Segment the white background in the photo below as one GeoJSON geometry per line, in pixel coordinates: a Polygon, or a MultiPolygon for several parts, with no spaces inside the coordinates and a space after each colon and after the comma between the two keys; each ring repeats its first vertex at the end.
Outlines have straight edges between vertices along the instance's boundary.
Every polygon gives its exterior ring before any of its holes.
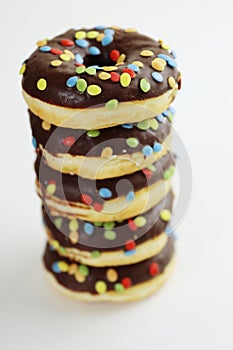
{"type": "Polygon", "coordinates": [[[1,34],[0,70],[1,108],[1,230],[0,347],[5,350],[24,349],[98,349],[157,349],[162,350],[231,349],[233,341],[233,273],[232,186],[231,181],[233,174],[232,160],[233,108],[233,74],[232,26],[233,0],[215,0],[117,1],[44,1],[9,1],[1,2],[0,20],[1,34]],[[156,295],[142,302],[116,305],[108,304],[83,304],[67,299],[56,292],[47,282],[42,269],[41,259],[45,238],[40,220],[40,204],[34,190],[33,153],[26,105],[21,96],[18,71],[22,61],[34,50],[36,41],[45,37],[51,37],[73,27],[92,26],[96,24],[114,24],[126,27],[136,27],[141,31],[157,38],[161,37],[177,50],[179,65],[183,73],[183,87],[175,104],[177,112],[175,127],[185,144],[192,162],[194,180],[192,202],[188,213],[179,228],[178,253],[175,273],[163,289],[156,295]]]}

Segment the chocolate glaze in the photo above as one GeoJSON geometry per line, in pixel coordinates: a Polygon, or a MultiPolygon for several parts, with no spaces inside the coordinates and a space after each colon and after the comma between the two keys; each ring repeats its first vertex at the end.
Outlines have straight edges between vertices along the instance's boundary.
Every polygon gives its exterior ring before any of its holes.
{"type": "MultiPolygon", "coordinates": [[[[71,29],[65,33],[54,38],[47,43],[50,47],[62,50],[68,49],[75,54],[79,54],[84,57],[84,64],[87,66],[97,65],[102,66],[115,65],[116,62],[112,61],[109,55],[112,50],[118,50],[126,55],[125,61],[123,65],[118,66],[117,72],[121,74],[124,68],[134,61],[141,61],[144,65],[136,75],[127,88],[123,88],[119,82],[115,83],[110,80],[101,80],[97,75],[92,76],[85,73],[77,75],[85,79],[89,85],[99,85],[103,91],[97,96],[90,96],[87,92],[81,93],[75,88],[70,88],[66,86],[67,79],[76,75],[75,59],[68,62],[63,61],[59,67],[51,67],[51,60],[59,59],[59,55],[55,55],[49,52],[41,52],[38,48],[26,61],[26,70],[23,76],[22,85],[24,90],[30,95],[41,100],[55,105],[74,108],[85,108],[104,104],[111,99],[118,99],[119,102],[125,101],[144,100],[150,98],[159,96],[171,89],[168,83],[168,77],[173,76],[177,82],[179,79],[179,74],[176,68],[172,68],[167,65],[162,73],[163,81],[161,84],[154,81],[151,75],[154,70],[151,66],[151,62],[159,54],[165,54],[173,58],[171,54],[166,50],[162,49],[160,43],[151,38],[136,32],[128,33],[121,29],[115,30],[114,39],[112,43],[104,47],[95,39],[88,39],[90,46],[95,46],[99,48],[102,53],[98,56],[91,56],[88,52],[88,48],[81,48],[75,45],[72,47],[66,47],[61,44],[61,39],[66,39],[75,40],[74,35],[77,30],[71,29]],[[139,84],[141,78],[146,78],[150,83],[151,87],[147,94],[140,89],[139,84]],[[37,85],[37,81],[42,78],[46,79],[47,83],[47,88],[43,91],[38,90],[37,85]],[[153,50],[154,57],[143,57],[139,55],[142,50],[153,50]]],[[[105,30],[97,30],[101,33],[105,30]]],[[[85,31],[87,29],[79,29],[85,31]]]]}
{"type": "Polygon", "coordinates": [[[65,248],[73,248],[88,251],[95,251],[95,250],[108,252],[109,251],[124,250],[127,241],[132,240],[138,245],[161,234],[165,230],[168,223],[164,221],[160,218],[160,210],[167,209],[172,212],[173,194],[171,190],[163,200],[150,210],[140,216],[144,217],[146,222],[143,227],[139,227],[131,228],[130,223],[136,218],[134,217],[129,220],[125,220],[121,222],[115,222],[112,229],[116,234],[116,238],[112,241],[105,238],[104,233],[106,230],[103,224],[96,226],[93,223],[93,233],[89,236],[85,231],[84,226],[86,222],[79,219],[77,219],[78,223],[78,234],[79,236],[78,243],[73,243],[69,238],[70,231],[69,226],[70,221],[68,218],[60,216],[58,217],[51,214],[48,208],[42,207],[43,221],[46,227],[50,230],[51,234],[50,238],[58,241],[61,246],[65,248]],[[56,227],[56,221],[59,217],[59,228],[56,227]]]}
{"type": "Polygon", "coordinates": [[[53,195],[59,198],[59,199],[66,200],[70,202],[81,202],[81,197],[83,194],[87,194],[94,200],[92,201],[102,203],[105,201],[100,196],[98,192],[102,187],[107,188],[111,191],[112,195],[110,199],[116,198],[120,196],[126,196],[131,191],[135,192],[143,188],[146,188],[157,181],[163,178],[164,172],[172,165],[174,165],[174,160],[171,154],[169,152],[153,164],[157,170],[151,173],[151,178],[148,179],[142,170],[135,173],[114,178],[99,180],[92,180],[75,175],[61,173],[51,168],[43,161],[41,156],[38,154],[35,164],[35,169],[37,178],[40,182],[43,194],[46,194],[46,187],[52,180],[56,185],[56,190],[53,195]]]}
{"type": "Polygon", "coordinates": [[[72,155],[93,156],[101,156],[102,151],[105,147],[109,147],[113,150],[113,154],[119,155],[127,153],[131,154],[142,150],[143,146],[148,145],[153,146],[154,142],[163,142],[171,131],[171,123],[166,119],[164,123],[159,123],[159,127],[156,131],[152,129],[145,130],[141,130],[134,124],[131,129],[125,129],[121,125],[105,129],[101,129],[99,137],[89,137],[86,130],[64,128],[51,125],[50,130],[44,130],[42,126],[42,120],[30,111],[29,110],[31,128],[33,137],[36,139],[37,143],[42,145],[48,152],[54,155],[61,153],[68,153],[72,155]],[[139,142],[138,146],[134,148],[128,146],[126,139],[132,137],[137,138],[139,142]],[[71,136],[77,141],[70,147],[63,144],[62,140],[71,136]]]}
{"type": "Polygon", "coordinates": [[[127,277],[131,279],[132,283],[132,286],[151,280],[153,278],[150,274],[149,270],[152,263],[156,262],[159,266],[159,273],[161,274],[171,259],[173,255],[174,251],[174,246],[173,239],[169,237],[167,244],[163,250],[157,255],[151,258],[135,264],[130,265],[120,266],[114,267],[118,275],[118,280],[113,283],[108,281],[106,277],[106,274],[109,267],[89,267],[89,274],[84,282],[80,283],[75,280],[74,276],[70,275],[66,272],[56,273],[53,272],[52,268],[53,262],[64,261],[69,264],[71,264],[73,260],[59,256],[57,252],[50,249],[49,245],[47,245],[44,255],[43,260],[44,258],[45,268],[53,274],[56,279],[58,283],[71,290],[78,292],[88,292],[92,294],[97,294],[95,287],[95,283],[100,280],[105,282],[107,285],[107,291],[114,290],[114,284],[117,283],[121,283],[122,279],[127,277]]]}

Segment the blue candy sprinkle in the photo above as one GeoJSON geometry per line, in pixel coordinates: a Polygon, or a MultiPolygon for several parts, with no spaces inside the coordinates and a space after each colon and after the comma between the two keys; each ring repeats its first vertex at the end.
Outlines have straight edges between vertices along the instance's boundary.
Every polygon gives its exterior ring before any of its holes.
{"type": "Polygon", "coordinates": [[[73,76],[69,78],[66,82],[66,86],[69,87],[74,87],[76,84],[78,80],[78,77],[77,76],[73,76]]]}
{"type": "Polygon", "coordinates": [[[99,190],[99,195],[103,198],[110,198],[112,197],[112,193],[108,188],[104,188],[104,187],[99,190]]]}
{"type": "Polygon", "coordinates": [[[102,70],[103,68],[97,65],[93,65],[88,67],[96,68],[94,69],[98,70],[102,70]]]}
{"type": "Polygon", "coordinates": [[[40,51],[45,52],[50,52],[51,48],[50,46],[41,46],[39,49],[40,51]]]}
{"type": "Polygon", "coordinates": [[[156,116],[157,121],[161,123],[165,123],[166,121],[166,119],[162,114],[158,114],[160,115],[156,116]]]}
{"type": "Polygon", "coordinates": [[[104,29],[107,27],[103,25],[97,25],[95,28],[95,29],[100,30],[104,29]]]}
{"type": "Polygon", "coordinates": [[[109,34],[108,34],[104,36],[101,42],[102,44],[102,46],[106,46],[110,44],[113,40],[113,36],[109,34]]]}
{"type": "Polygon", "coordinates": [[[80,64],[83,64],[84,61],[82,56],[80,54],[76,54],[75,57],[76,62],[80,64]]]}
{"type": "Polygon", "coordinates": [[[87,40],[83,39],[77,39],[75,42],[77,46],[82,47],[80,48],[84,48],[88,47],[89,43],[87,40]]]}
{"type": "Polygon", "coordinates": [[[54,262],[52,266],[52,271],[55,273],[61,273],[61,271],[58,266],[57,262],[54,262]]]}
{"type": "Polygon", "coordinates": [[[34,148],[37,148],[37,142],[35,138],[33,136],[32,140],[32,144],[34,148]]]}
{"type": "Polygon", "coordinates": [[[115,31],[112,29],[105,29],[104,32],[104,34],[109,35],[114,35],[115,31]]]}
{"type": "Polygon", "coordinates": [[[156,57],[164,59],[166,61],[168,61],[172,59],[171,57],[165,54],[158,54],[158,56],[156,57]]]}
{"type": "Polygon", "coordinates": [[[167,61],[168,65],[173,68],[177,66],[177,64],[175,60],[171,59],[167,61]]]}
{"type": "Polygon", "coordinates": [[[153,148],[154,152],[156,152],[156,153],[161,151],[163,147],[161,143],[155,142],[153,148]]]}
{"type": "Polygon", "coordinates": [[[177,57],[176,53],[173,49],[171,52],[171,53],[174,59],[178,58],[177,57]]]}
{"type": "Polygon", "coordinates": [[[88,235],[92,235],[94,230],[94,226],[93,225],[89,223],[85,223],[84,226],[84,232],[88,235]]]}
{"type": "Polygon", "coordinates": [[[174,107],[170,106],[169,109],[170,112],[174,115],[176,112],[174,107]]]}
{"type": "Polygon", "coordinates": [[[133,64],[130,64],[126,67],[128,68],[134,71],[134,72],[138,72],[139,71],[139,67],[137,65],[133,64]]]}
{"type": "Polygon", "coordinates": [[[130,256],[134,254],[135,254],[136,250],[128,250],[130,251],[126,251],[124,252],[126,256],[130,256]]]}
{"type": "Polygon", "coordinates": [[[91,46],[88,51],[89,51],[89,54],[94,55],[99,55],[101,53],[98,47],[94,46],[91,46]]]}
{"type": "Polygon", "coordinates": [[[129,202],[133,200],[135,195],[133,191],[132,191],[128,192],[128,194],[126,196],[126,200],[129,202]]]}
{"type": "Polygon", "coordinates": [[[127,124],[122,124],[121,126],[126,129],[132,129],[133,127],[133,125],[129,123],[127,124]]]}
{"type": "Polygon", "coordinates": [[[165,117],[169,117],[170,114],[168,110],[165,111],[161,114],[165,117]]]}
{"type": "Polygon", "coordinates": [[[151,156],[153,154],[153,150],[151,146],[147,145],[143,147],[142,151],[144,155],[145,156],[151,156]]]}
{"type": "Polygon", "coordinates": [[[163,77],[160,73],[156,72],[154,72],[152,73],[152,77],[155,81],[159,82],[163,82],[163,77]]]}

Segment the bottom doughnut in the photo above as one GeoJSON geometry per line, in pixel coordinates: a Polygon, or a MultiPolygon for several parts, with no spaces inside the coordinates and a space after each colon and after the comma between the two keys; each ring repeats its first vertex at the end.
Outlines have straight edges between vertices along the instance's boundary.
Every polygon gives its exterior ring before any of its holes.
{"type": "Polygon", "coordinates": [[[170,237],[166,246],[159,254],[151,258],[135,264],[125,266],[105,267],[98,268],[85,265],[78,264],[69,259],[59,256],[57,252],[53,250],[47,245],[44,255],[44,264],[49,278],[55,287],[67,296],[81,301],[94,302],[100,302],[104,301],[113,302],[121,302],[134,301],[145,298],[155,292],[166,282],[169,277],[174,265],[174,247],[173,238],[170,237]]]}

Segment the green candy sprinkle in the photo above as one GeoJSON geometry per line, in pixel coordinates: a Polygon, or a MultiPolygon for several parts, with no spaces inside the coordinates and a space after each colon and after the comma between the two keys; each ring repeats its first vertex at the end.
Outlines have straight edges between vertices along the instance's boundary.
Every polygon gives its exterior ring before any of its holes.
{"type": "Polygon", "coordinates": [[[137,124],[137,128],[141,130],[148,130],[150,127],[150,122],[149,120],[146,120],[142,121],[138,123],[137,124]]]}
{"type": "Polygon", "coordinates": [[[77,220],[75,219],[71,220],[69,223],[69,227],[70,231],[76,231],[78,229],[79,225],[77,220]]]}
{"type": "Polygon", "coordinates": [[[87,277],[89,274],[89,268],[85,265],[79,265],[78,269],[81,274],[85,277],[87,277]]]}
{"type": "Polygon", "coordinates": [[[76,68],[76,72],[77,74],[81,74],[85,72],[86,70],[85,66],[80,66],[76,68]]]}
{"type": "Polygon", "coordinates": [[[94,222],[94,225],[97,227],[101,227],[103,223],[101,222],[94,222]]]}
{"type": "Polygon", "coordinates": [[[82,93],[85,92],[86,88],[87,88],[87,84],[86,80],[82,79],[79,79],[76,84],[76,87],[78,91],[82,93]]]}
{"type": "Polygon", "coordinates": [[[110,230],[106,230],[104,233],[104,237],[108,240],[114,240],[116,237],[116,233],[114,231],[110,230]]]}
{"type": "Polygon", "coordinates": [[[144,78],[143,77],[140,81],[140,87],[143,92],[147,93],[150,89],[150,84],[148,80],[144,78]]]}
{"type": "Polygon", "coordinates": [[[113,222],[105,222],[104,224],[104,228],[108,229],[112,229],[115,225],[115,223],[113,222]]]}
{"type": "Polygon", "coordinates": [[[114,283],[114,290],[117,292],[121,293],[125,291],[125,287],[120,283],[116,283],[115,285],[114,283]]]}
{"type": "Polygon", "coordinates": [[[155,166],[152,164],[148,165],[147,168],[153,172],[157,171],[156,170],[155,166]]]}
{"type": "Polygon", "coordinates": [[[63,222],[62,218],[59,218],[59,217],[55,219],[54,222],[55,225],[57,229],[60,229],[62,225],[62,220],[63,222]]]}
{"type": "Polygon", "coordinates": [[[135,148],[137,147],[139,143],[138,139],[131,137],[132,138],[128,138],[126,141],[127,145],[130,147],[135,148]]]}
{"type": "Polygon", "coordinates": [[[106,108],[111,110],[115,110],[118,106],[118,100],[116,99],[112,99],[108,101],[105,105],[106,108]]]}
{"type": "Polygon", "coordinates": [[[94,138],[94,137],[98,137],[100,135],[100,131],[98,130],[90,130],[87,132],[87,136],[94,138]]]}
{"type": "Polygon", "coordinates": [[[100,252],[96,250],[97,251],[93,251],[92,250],[91,255],[93,258],[97,258],[100,257],[101,253],[100,252]]]}
{"type": "Polygon", "coordinates": [[[61,253],[66,253],[67,249],[66,251],[66,248],[65,248],[61,246],[60,245],[59,250],[61,253]]]}
{"type": "Polygon", "coordinates": [[[157,130],[159,128],[159,124],[157,120],[155,119],[151,119],[150,122],[150,126],[153,130],[157,130]]]}
{"type": "Polygon", "coordinates": [[[86,68],[85,72],[90,75],[95,75],[96,73],[96,69],[93,67],[90,67],[86,68]]]}

